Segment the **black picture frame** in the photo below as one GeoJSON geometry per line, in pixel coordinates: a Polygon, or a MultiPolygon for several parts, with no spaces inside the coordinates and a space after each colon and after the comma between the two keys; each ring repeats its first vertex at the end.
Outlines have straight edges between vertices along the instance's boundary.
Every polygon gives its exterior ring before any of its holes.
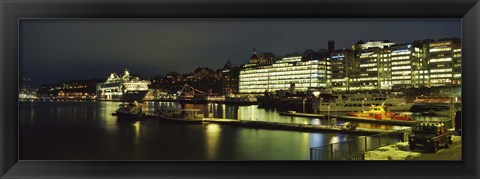
{"type": "Polygon", "coordinates": [[[192,1],[188,0],[172,1],[135,1],[49,0],[32,1],[28,0],[0,0],[1,23],[0,74],[0,176],[4,178],[84,178],[129,177],[188,178],[196,177],[211,178],[297,178],[301,177],[316,178],[427,178],[479,178],[479,109],[480,56],[480,4],[478,0],[355,0],[324,1],[263,0],[254,1],[250,0],[210,0],[192,1]],[[414,162],[408,161],[374,161],[370,162],[336,161],[332,162],[296,161],[237,161],[102,161],[18,161],[18,77],[18,18],[164,18],[174,18],[196,17],[201,18],[310,18],[358,18],[462,18],[462,48],[463,66],[462,78],[463,128],[463,161],[414,162]]]}

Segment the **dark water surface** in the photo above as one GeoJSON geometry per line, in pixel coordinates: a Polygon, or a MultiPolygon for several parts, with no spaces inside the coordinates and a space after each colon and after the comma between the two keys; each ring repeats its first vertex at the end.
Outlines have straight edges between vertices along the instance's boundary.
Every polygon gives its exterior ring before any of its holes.
{"type": "MultiPolygon", "coordinates": [[[[358,137],[352,134],[326,133],[318,133],[256,129],[208,123],[198,124],[191,124],[160,122],[153,120],[136,121],[124,120],[117,120],[117,117],[111,115],[118,107],[119,102],[58,101],[21,101],[19,111],[20,125],[20,160],[27,160],[309,160],[309,148],[358,137]]],[[[234,106],[218,104],[198,105],[189,104],[183,105],[170,102],[157,102],[141,104],[145,111],[150,112],[158,106],[163,106],[201,109],[205,116],[247,120],[261,120],[281,122],[306,123],[318,124],[325,123],[325,120],[297,117],[281,116],[274,110],[259,109],[255,106],[234,106]]],[[[396,126],[360,124],[364,127],[387,128],[396,128],[396,126]]]]}

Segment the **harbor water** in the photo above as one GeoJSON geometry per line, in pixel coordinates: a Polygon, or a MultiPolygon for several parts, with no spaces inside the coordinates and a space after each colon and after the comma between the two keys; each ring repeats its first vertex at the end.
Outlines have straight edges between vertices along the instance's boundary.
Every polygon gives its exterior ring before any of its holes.
{"type": "MultiPolygon", "coordinates": [[[[128,120],[118,120],[116,116],[112,116],[120,103],[105,101],[21,101],[19,105],[19,143],[20,160],[309,160],[309,148],[356,138],[359,135],[323,132],[308,132],[256,129],[211,123],[193,124],[160,122],[153,120],[132,121],[128,120]]],[[[207,104],[181,104],[174,102],[147,102],[140,105],[147,113],[152,112],[160,106],[193,109],[200,109],[203,114],[208,117],[242,120],[251,120],[308,124],[328,124],[326,119],[285,116],[279,115],[278,111],[271,109],[262,109],[255,105],[241,106],[211,103],[207,104]]],[[[376,124],[359,123],[359,127],[370,128],[396,129],[401,127],[376,124]]],[[[412,116],[417,120],[443,120],[442,117],[412,116]]],[[[338,125],[344,121],[337,120],[338,125]]]]}

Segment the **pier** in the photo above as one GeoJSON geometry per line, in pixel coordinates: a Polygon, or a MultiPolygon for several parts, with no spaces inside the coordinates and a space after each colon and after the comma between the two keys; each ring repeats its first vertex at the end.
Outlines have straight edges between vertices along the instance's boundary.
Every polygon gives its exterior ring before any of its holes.
{"type": "Polygon", "coordinates": [[[196,120],[186,119],[180,119],[172,120],[159,118],[159,117],[155,115],[149,114],[150,115],[145,115],[145,119],[153,119],[161,121],[168,121],[173,122],[177,121],[179,122],[202,123],[214,123],[244,127],[259,129],[283,130],[294,131],[319,132],[334,132],[345,133],[368,134],[391,133],[395,133],[398,131],[392,130],[377,129],[359,128],[353,129],[349,129],[345,126],[327,125],[304,124],[292,123],[286,123],[263,121],[237,120],[232,119],[212,118],[205,118],[196,120]]]}
{"type": "Polygon", "coordinates": [[[363,118],[350,116],[330,115],[331,116],[318,114],[300,113],[295,113],[281,112],[280,115],[292,116],[301,117],[326,118],[327,117],[336,118],[342,120],[349,121],[364,122],[373,123],[386,124],[393,125],[410,126],[418,122],[414,121],[410,121],[394,120],[382,120],[363,118]]]}

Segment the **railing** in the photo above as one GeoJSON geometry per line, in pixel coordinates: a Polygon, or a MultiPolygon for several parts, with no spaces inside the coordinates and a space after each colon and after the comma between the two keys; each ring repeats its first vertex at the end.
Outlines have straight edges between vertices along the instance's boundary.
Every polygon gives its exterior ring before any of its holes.
{"type": "Polygon", "coordinates": [[[310,148],[310,160],[364,160],[364,153],[368,151],[374,150],[377,148],[395,143],[399,141],[403,140],[403,133],[383,133],[369,136],[362,136],[356,139],[335,143],[330,144],[317,147],[310,148]]]}

